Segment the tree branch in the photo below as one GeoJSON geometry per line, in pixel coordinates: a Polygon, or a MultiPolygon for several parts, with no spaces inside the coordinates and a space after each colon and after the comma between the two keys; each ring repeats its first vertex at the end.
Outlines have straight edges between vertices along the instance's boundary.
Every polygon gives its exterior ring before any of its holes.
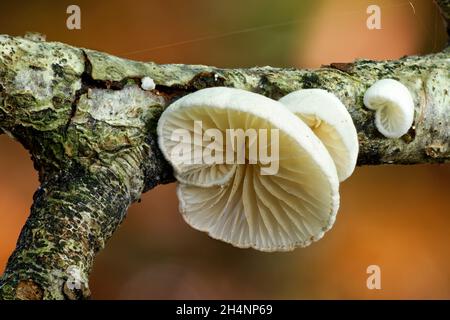
{"type": "MultiPolygon", "coordinates": [[[[0,284],[0,299],[81,299],[90,297],[88,278],[95,255],[121,223],[130,204],[139,199],[142,193],[161,183],[174,182],[170,165],[163,158],[156,144],[155,128],[160,114],[173,101],[184,95],[206,87],[229,86],[256,92],[275,99],[300,88],[323,88],[336,94],[347,107],[357,128],[360,144],[359,165],[435,163],[450,162],[450,107],[448,95],[449,86],[450,52],[448,48],[439,53],[422,56],[405,57],[395,61],[377,61],[359,60],[352,63],[337,63],[314,70],[280,69],[265,67],[246,69],[226,69],[197,65],[163,65],[126,60],[103,53],[58,43],[35,41],[20,37],[0,36],[0,128],[27,148],[39,173],[41,186],[35,194],[30,216],[21,233],[16,249],[10,258],[0,284]],[[415,121],[410,131],[400,139],[385,139],[374,127],[374,112],[365,108],[362,103],[365,90],[375,81],[384,78],[394,78],[406,85],[412,93],[415,104],[415,121]],[[157,87],[150,91],[141,90],[140,84],[144,76],[152,77],[157,87]]],[[[438,1],[447,22],[450,10],[449,0],[438,1]]]]}

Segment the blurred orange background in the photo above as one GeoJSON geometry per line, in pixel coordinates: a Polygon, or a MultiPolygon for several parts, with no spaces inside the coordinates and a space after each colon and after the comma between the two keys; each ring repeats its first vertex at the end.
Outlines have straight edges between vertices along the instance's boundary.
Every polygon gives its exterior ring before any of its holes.
{"type": "MultiPolygon", "coordinates": [[[[95,299],[174,299],[266,298],[273,299],[426,298],[450,299],[450,200],[450,165],[433,165],[360,167],[341,187],[341,206],[335,226],[318,242],[306,248],[287,253],[262,253],[249,249],[239,249],[209,238],[206,234],[190,229],[178,212],[174,184],[158,187],[144,195],[141,203],[132,206],[124,223],[97,258],[91,278],[91,290],[95,299]],[[369,290],[366,286],[366,268],[373,263],[381,267],[381,290],[369,290]]],[[[446,39],[444,27],[433,2],[429,0],[401,1],[330,0],[314,1],[287,0],[283,1],[249,0],[207,1],[125,1],[112,0],[108,1],[34,1],[4,2],[0,3],[0,33],[22,36],[26,31],[37,31],[47,35],[47,39],[99,50],[132,59],[162,63],[192,63],[213,65],[221,67],[246,67],[266,65],[285,67],[315,67],[333,62],[347,62],[359,57],[375,59],[395,59],[405,55],[435,52],[443,48],[446,39]],[[66,25],[66,7],[77,3],[81,9],[81,30],[67,30],[66,25]],[[381,30],[368,30],[366,26],[366,9],[372,3],[381,7],[381,30]]],[[[27,152],[18,144],[5,135],[0,135],[0,273],[4,267],[28,214],[38,181],[27,152]]]]}

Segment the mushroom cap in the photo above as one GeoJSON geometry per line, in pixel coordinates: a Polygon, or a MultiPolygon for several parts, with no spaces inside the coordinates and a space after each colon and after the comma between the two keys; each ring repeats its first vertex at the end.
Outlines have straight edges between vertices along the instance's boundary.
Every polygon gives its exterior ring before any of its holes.
{"type": "Polygon", "coordinates": [[[414,118],[414,104],[413,99],[407,87],[398,81],[391,79],[383,79],[377,81],[365,92],[364,99],[364,105],[368,108],[376,111],[375,118],[375,124],[380,133],[389,138],[398,138],[407,133],[413,122],[414,118]]]}
{"type": "MultiPolygon", "coordinates": [[[[265,148],[272,152],[275,147],[270,144],[278,142],[279,151],[278,170],[275,174],[262,174],[261,168],[268,166],[257,159],[256,163],[250,164],[248,157],[245,164],[231,164],[227,167],[215,168],[224,164],[198,165],[194,168],[174,162],[175,173],[179,179],[177,193],[180,203],[180,210],[186,222],[196,229],[207,232],[212,237],[242,248],[250,247],[264,251],[282,251],[291,250],[298,246],[306,246],[318,239],[333,225],[339,205],[339,182],[334,164],[328,152],[309,127],[278,102],[261,95],[238,89],[217,87],[200,90],[183,97],[170,105],[162,115],[158,124],[159,145],[167,160],[172,163],[171,153],[174,143],[171,139],[171,132],[181,127],[192,132],[194,120],[202,120],[204,130],[214,127],[224,133],[228,129],[267,129],[269,137],[272,129],[278,129],[279,137],[278,141],[266,140],[269,142],[265,148]],[[194,177],[213,177],[211,181],[193,181],[194,177]],[[202,173],[186,178],[186,173],[191,174],[193,170],[202,173]],[[217,175],[217,171],[225,174],[217,175]],[[208,175],[214,169],[214,174],[208,175]]],[[[245,148],[247,156],[251,143],[259,143],[260,135],[255,141],[235,146],[234,151],[245,148]]]]}
{"type": "Polygon", "coordinates": [[[327,149],[334,161],[340,182],[346,180],[353,172],[356,165],[359,150],[359,146],[357,132],[350,115],[343,103],[333,94],[323,89],[303,89],[291,93],[278,100],[283,104],[309,126],[317,137],[320,139],[327,149]]]}
{"type": "Polygon", "coordinates": [[[146,76],[141,79],[141,88],[144,90],[151,90],[155,89],[155,84],[153,79],[147,76],[146,76]]]}

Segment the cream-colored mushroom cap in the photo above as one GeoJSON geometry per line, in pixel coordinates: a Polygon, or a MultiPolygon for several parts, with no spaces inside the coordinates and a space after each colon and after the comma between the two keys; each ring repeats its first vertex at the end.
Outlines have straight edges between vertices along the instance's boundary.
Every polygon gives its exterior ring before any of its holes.
{"type": "Polygon", "coordinates": [[[357,160],[359,148],[357,132],[350,115],[343,103],[333,94],[323,89],[303,89],[291,93],[278,100],[283,104],[291,111],[305,122],[322,142],[325,146],[333,159],[335,163],[340,182],[346,179],[353,173],[357,160]]]}
{"type": "Polygon", "coordinates": [[[391,79],[383,79],[376,82],[365,92],[364,99],[364,103],[367,108],[376,111],[375,116],[375,125],[380,133],[389,138],[398,138],[407,133],[413,122],[414,118],[414,104],[413,99],[407,87],[398,81],[391,79]]]}
{"type": "MultiPolygon", "coordinates": [[[[263,251],[280,251],[291,250],[297,246],[305,246],[318,239],[333,225],[339,204],[338,179],[335,166],[328,152],[309,127],[278,102],[261,95],[238,89],[219,87],[200,90],[185,96],[170,105],[161,116],[158,125],[159,146],[168,161],[172,163],[176,176],[179,180],[177,192],[180,203],[180,210],[186,222],[196,229],[207,232],[210,236],[243,248],[251,247],[263,251]],[[216,129],[226,135],[227,129],[258,130],[257,139],[247,139],[231,148],[224,138],[218,150],[222,152],[231,150],[234,154],[245,149],[246,163],[189,165],[182,164],[173,153],[179,141],[173,139],[172,133],[182,128],[194,134],[194,121],[201,121],[204,134],[209,129],[216,129]],[[277,158],[269,163],[251,156],[249,151],[254,144],[258,144],[258,150],[269,155],[278,154],[277,158]],[[267,142],[265,145],[260,129],[267,129],[267,142]],[[278,132],[278,139],[271,139],[271,132],[278,132]],[[269,172],[270,166],[277,167],[275,171],[269,172]]],[[[194,140],[205,152],[212,142],[208,138],[194,140]]]]}

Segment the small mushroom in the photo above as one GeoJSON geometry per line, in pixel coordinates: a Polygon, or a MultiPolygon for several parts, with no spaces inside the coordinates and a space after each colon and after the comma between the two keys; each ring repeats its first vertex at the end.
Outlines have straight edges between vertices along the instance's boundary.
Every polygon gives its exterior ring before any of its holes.
{"type": "Polygon", "coordinates": [[[186,222],[196,229],[207,232],[212,237],[242,248],[250,247],[264,251],[282,251],[291,250],[298,246],[306,246],[318,239],[333,225],[339,205],[339,183],[334,163],[326,149],[310,128],[280,103],[261,95],[234,88],[217,87],[200,90],[181,98],[169,106],[163,113],[158,124],[159,145],[165,157],[173,166],[178,182],[177,193],[180,203],[180,210],[186,222]],[[186,129],[191,135],[193,147],[200,147],[204,153],[213,144],[219,152],[232,152],[234,163],[192,164],[187,157],[178,155],[179,146],[186,146],[190,139],[181,142],[177,133],[186,129]],[[230,146],[230,140],[219,138],[219,132],[223,136],[230,136],[230,129],[247,131],[254,129],[259,133],[257,137],[242,140],[230,146]],[[194,139],[195,121],[201,121],[203,139],[194,139]],[[235,160],[244,149],[246,162],[242,163],[235,160]],[[264,137],[264,133],[278,132],[277,139],[264,137]],[[258,146],[258,157],[251,156],[251,147],[258,146]],[[271,154],[271,163],[261,157],[261,153],[271,154]],[[214,141],[206,133],[212,129],[214,141]],[[269,171],[273,167],[278,170],[269,171]]]}
{"type": "Polygon", "coordinates": [[[141,88],[146,91],[155,89],[155,84],[153,79],[147,76],[146,76],[141,79],[141,88]]]}
{"type": "Polygon", "coordinates": [[[380,133],[389,138],[398,138],[407,133],[413,122],[414,116],[414,104],[413,99],[407,87],[398,81],[391,79],[384,79],[377,81],[365,92],[364,99],[364,105],[368,108],[376,111],[375,116],[375,125],[380,133]]]}
{"type": "Polygon", "coordinates": [[[357,160],[359,148],[357,132],[350,115],[346,108],[338,98],[334,94],[322,89],[303,89],[291,93],[278,100],[308,125],[325,146],[333,159],[335,163],[340,182],[346,179],[353,173],[357,160]]]}

